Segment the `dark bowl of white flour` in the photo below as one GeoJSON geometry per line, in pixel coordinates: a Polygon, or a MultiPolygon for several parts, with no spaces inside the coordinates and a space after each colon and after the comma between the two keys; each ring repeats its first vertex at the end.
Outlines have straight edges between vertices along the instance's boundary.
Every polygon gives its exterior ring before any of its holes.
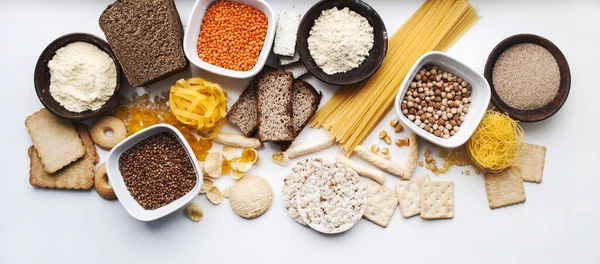
{"type": "Polygon", "coordinates": [[[304,14],[298,29],[296,47],[302,62],[311,74],[324,82],[335,85],[345,86],[359,83],[367,79],[375,73],[381,65],[387,52],[388,38],[385,26],[379,15],[371,6],[360,0],[324,0],[315,4],[304,14]]]}

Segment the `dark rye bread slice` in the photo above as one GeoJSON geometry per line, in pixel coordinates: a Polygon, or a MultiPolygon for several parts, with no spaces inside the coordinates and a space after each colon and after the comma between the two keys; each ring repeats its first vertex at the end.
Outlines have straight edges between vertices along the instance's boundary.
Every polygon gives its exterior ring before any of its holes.
{"type": "Polygon", "coordinates": [[[294,139],[293,135],[292,112],[292,84],[293,78],[291,73],[280,70],[266,72],[263,77],[259,79],[257,90],[258,130],[258,137],[261,142],[271,142],[290,141],[294,139]]]}
{"type": "Polygon", "coordinates": [[[183,50],[183,30],[180,18],[173,0],[118,0],[106,8],[99,18],[99,24],[118,60],[129,82],[134,86],[143,86],[159,80],[187,68],[188,63],[183,50]]]}
{"type": "Polygon", "coordinates": [[[272,66],[265,65],[261,71],[257,74],[230,109],[227,114],[227,119],[234,125],[239,128],[242,133],[248,137],[250,137],[256,130],[258,126],[257,94],[256,92],[259,79],[267,72],[275,70],[272,66]]]}
{"type": "MultiPolygon", "coordinates": [[[[302,80],[297,79],[293,81],[292,94],[292,119],[294,131],[294,138],[296,138],[308,123],[315,113],[319,106],[322,95],[322,93],[317,91],[312,85],[302,80]]],[[[278,142],[277,145],[283,152],[292,144],[292,140],[288,142],[278,142]]]]}

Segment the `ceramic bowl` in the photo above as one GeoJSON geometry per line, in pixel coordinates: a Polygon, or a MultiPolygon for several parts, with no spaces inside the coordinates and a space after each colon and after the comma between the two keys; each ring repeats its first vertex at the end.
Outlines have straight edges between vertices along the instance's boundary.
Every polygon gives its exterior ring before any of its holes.
{"type": "Polygon", "coordinates": [[[40,56],[35,67],[34,76],[34,84],[37,96],[42,104],[50,111],[56,115],[66,119],[78,121],[85,120],[100,116],[103,113],[116,101],[118,92],[121,85],[121,68],[116,57],[107,42],[96,36],[85,33],[72,33],[60,37],[49,44],[44,50],[40,56]],[[110,56],[115,64],[116,70],[116,85],[113,94],[105,104],[97,110],[91,111],[86,111],[78,113],[69,111],[58,103],[51,95],[49,90],[50,84],[50,74],[48,66],[48,62],[53,58],[57,50],[73,42],[86,42],[94,45],[110,56]]]}
{"type": "Polygon", "coordinates": [[[271,50],[275,33],[276,21],[274,12],[268,3],[262,0],[231,0],[252,6],[263,12],[268,17],[268,27],[263,46],[257,61],[254,67],[247,71],[238,71],[227,69],[217,66],[211,64],[202,60],[197,53],[197,44],[203,18],[207,9],[215,0],[197,0],[194,5],[185,30],[183,45],[184,51],[186,56],[191,63],[197,67],[212,73],[231,78],[238,78],[242,79],[251,77],[257,74],[263,67],[271,50]]]}
{"type": "Polygon", "coordinates": [[[441,52],[428,52],[421,56],[412,67],[406,76],[399,89],[395,102],[395,110],[402,125],[433,144],[446,148],[454,148],[463,144],[468,140],[479,124],[489,105],[491,93],[488,83],[484,77],[460,61],[441,52]],[[471,96],[472,101],[469,106],[469,110],[458,132],[454,135],[446,139],[438,137],[421,128],[407,118],[401,111],[401,103],[410,84],[419,70],[427,65],[436,65],[441,69],[449,72],[458,77],[460,77],[469,83],[472,87],[471,96]]]}
{"type": "Polygon", "coordinates": [[[151,221],[165,216],[183,207],[194,199],[199,193],[203,182],[202,171],[192,149],[183,136],[175,127],[165,124],[157,124],[142,130],[128,137],[112,149],[106,162],[107,175],[115,193],[119,201],[130,215],[136,219],[142,221],[151,221]],[[189,192],[176,200],[168,204],[154,210],[148,210],[143,208],[133,197],[128,190],[122,176],[119,166],[119,160],[122,154],[142,141],[161,132],[166,132],[175,135],[181,145],[185,150],[196,173],[196,184],[189,192]]]}
{"type": "Polygon", "coordinates": [[[507,38],[500,42],[491,52],[487,60],[484,71],[484,75],[488,82],[492,92],[492,102],[500,111],[508,113],[511,118],[521,121],[528,122],[535,122],[544,120],[550,117],[560,110],[566,101],[570,92],[571,78],[570,69],[567,61],[560,49],[550,41],[542,37],[531,34],[518,34],[507,38]],[[503,52],[514,45],[523,43],[531,43],[539,45],[548,50],[553,56],[557,62],[559,69],[561,79],[558,92],[554,99],[547,105],[541,108],[532,110],[523,110],[512,108],[501,99],[494,88],[493,79],[493,69],[498,59],[503,52]]]}
{"type": "Polygon", "coordinates": [[[302,62],[311,74],[324,82],[334,85],[345,86],[355,84],[364,81],[373,75],[380,67],[387,53],[388,39],[387,32],[384,24],[378,13],[370,6],[364,2],[359,0],[324,0],[317,3],[308,10],[303,16],[298,29],[296,47],[302,62]],[[310,54],[307,41],[310,31],[314,24],[315,19],[317,19],[323,10],[330,9],[334,7],[341,9],[346,7],[366,18],[373,28],[374,34],[374,42],[367,58],[356,68],[343,73],[338,73],[330,75],[326,73],[319,67],[310,54]]]}

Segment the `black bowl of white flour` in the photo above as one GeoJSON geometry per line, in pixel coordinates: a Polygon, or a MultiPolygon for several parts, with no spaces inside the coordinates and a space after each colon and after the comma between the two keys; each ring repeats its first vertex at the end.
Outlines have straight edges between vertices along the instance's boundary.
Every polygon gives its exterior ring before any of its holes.
{"type": "Polygon", "coordinates": [[[355,84],[364,81],[374,74],[380,67],[386,54],[388,41],[387,32],[384,24],[377,12],[370,6],[361,0],[323,0],[311,7],[304,15],[300,23],[297,35],[297,50],[303,63],[311,74],[323,81],[330,84],[343,86],[355,84]]]}
{"type": "Polygon", "coordinates": [[[107,42],[93,35],[85,33],[71,33],[58,38],[48,45],[39,58],[35,67],[34,78],[34,83],[37,95],[43,105],[50,111],[56,115],[71,120],[87,120],[98,116],[108,109],[116,100],[121,82],[121,68],[113,52],[107,42]]]}

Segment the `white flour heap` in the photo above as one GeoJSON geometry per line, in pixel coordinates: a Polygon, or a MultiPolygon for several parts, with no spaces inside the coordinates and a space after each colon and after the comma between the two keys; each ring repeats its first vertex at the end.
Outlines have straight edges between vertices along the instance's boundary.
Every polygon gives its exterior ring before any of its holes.
{"type": "Polygon", "coordinates": [[[368,20],[364,17],[346,7],[340,10],[336,7],[322,11],[321,15],[316,19],[314,25],[311,29],[307,41],[310,54],[320,68],[326,73],[330,75],[351,70],[358,67],[366,58],[373,45],[374,39],[373,28],[369,25],[368,20]]]}
{"type": "Polygon", "coordinates": [[[81,112],[89,110],[98,110],[112,95],[116,87],[116,67],[114,62],[109,55],[90,43],[82,42],[75,42],[58,49],[52,59],[47,63],[50,70],[50,94],[57,102],[71,112],[81,112]]]}

